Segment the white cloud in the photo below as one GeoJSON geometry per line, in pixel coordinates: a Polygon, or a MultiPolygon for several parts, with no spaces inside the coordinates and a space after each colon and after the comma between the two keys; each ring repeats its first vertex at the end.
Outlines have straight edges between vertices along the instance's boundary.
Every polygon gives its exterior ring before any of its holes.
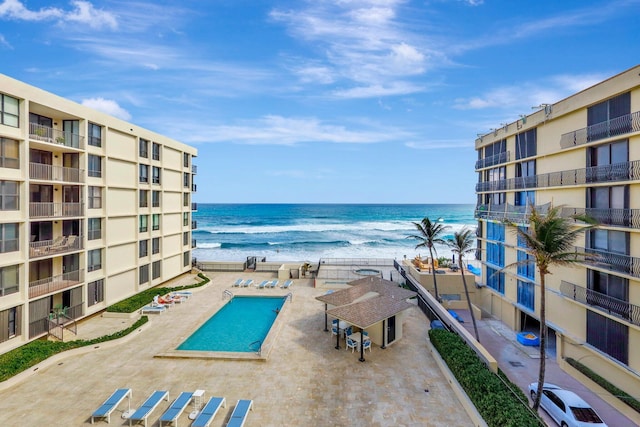
{"type": "Polygon", "coordinates": [[[474,147],[474,140],[464,139],[462,140],[441,140],[415,141],[411,141],[404,144],[406,147],[419,150],[440,149],[462,148],[466,149],[470,147],[474,147]]]}
{"type": "Polygon", "coordinates": [[[333,95],[339,98],[355,99],[362,98],[382,97],[391,96],[411,94],[425,91],[425,87],[407,82],[398,81],[396,82],[390,82],[388,86],[379,85],[363,86],[346,89],[337,90],[333,91],[333,95]]]}
{"type": "Polygon", "coordinates": [[[8,49],[13,49],[13,46],[5,39],[4,35],[0,34],[0,46],[3,46],[8,49]]]}
{"type": "Polygon", "coordinates": [[[0,5],[0,18],[29,21],[39,21],[54,20],[60,23],[67,23],[82,24],[94,29],[107,28],[112,29],[116,29],[118,25],[116,18],[112,13],[97,9],[90,2],[82,0],[75,0],[70,2],[72,10],[65,10],[54,7],[48,7],[37,10],[29,10],[20,0],[4,0],[0,5]]]}
{"type": "Polygon", "coordinates": [[[131,116],[129,112],[119,106],[117,102],[99,97],[100,98],[91,98],[82,100],[81,104],[85,106],[102,112],[127,121],[131,120],[131,116]]]}

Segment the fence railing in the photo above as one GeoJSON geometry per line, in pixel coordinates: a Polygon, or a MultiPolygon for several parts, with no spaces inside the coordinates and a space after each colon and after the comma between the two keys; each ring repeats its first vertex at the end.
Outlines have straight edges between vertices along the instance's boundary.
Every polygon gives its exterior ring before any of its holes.
{"type": "Polygon", "coordinates": [[[84,169],[66,167],[49,165],[47,164],[35,163],[31,162],[29,165],[29,177],[36,180],[55,181],[65,182],[84,183],[84,169]]]}
{"type": "Polygon", "coordinates": [[[587,254],[584,263],[589,265],[622,273],[638,277],[640,277],[640,258],[634,257],[629,255],[616,253],[598,249],[590,248],[576,247],[576,251],[587,254]]]}
{"type": "Polygon", "coordinates": [[[55,255],[63,253],[75,251],[83,249],[83,236],[61,236],[58,238],[53,240],[49,240],[30,242],[29,246],[31,258],[37,257],[55,255]]]}
{"type": "Polygon", "coordinates": [[[632,132],[636,132],[640,130],[640,111],[629,114],[596,124],[561,135],[560,142],[560,146],[564,149],[611,137],[618,136],[632,132]]]}
{"type": "Polygon", "coordinates": [[[562,208],[561,215],[567,217],[578,215],[585,215],[594,219],[599,223],[605,225],[620,226],[625,227],[640,228],[640,209],[612,208],[562,208]]]}
{"type": "Polygon", "coordinates": [[[47,202],[31,202],[29,205],[29,213],[31,218],[42,218],[65,217],[75,217],[83,215],[83,203],[73,203],[65,202],[61,203],[47,202]]]}
{"type": "Polygon", "coordinates": [[[640,306],[632,304],[627,301],[621,300],[569,282],[561,281],[560,290],[562,295],[573,300],[589,306],[591,308],[623,319],[635,325],[640,326],[640,306]]]}
{"type": "Polygon", "coordinates": [[[84,149],[84,136],[79,135],[68,131],[62,131],[34,123],[29,123],[29,129],[30,139],[64,146],[79,149],[84,149]]]}
{"type": "Polygon", "coordinates": [[[34,281],[29,283],[29,298],[33,298],[72,287],[84,281],[84,269],[79,269],[74,271],[34,281]]]}
{"type": "Polygon", "coordinates": [[[508,162],[510,158],[510,152],[506,151],[495,155],[478,160],[475,165],[476,170],[492,166],[499,164],[508,162]]]}

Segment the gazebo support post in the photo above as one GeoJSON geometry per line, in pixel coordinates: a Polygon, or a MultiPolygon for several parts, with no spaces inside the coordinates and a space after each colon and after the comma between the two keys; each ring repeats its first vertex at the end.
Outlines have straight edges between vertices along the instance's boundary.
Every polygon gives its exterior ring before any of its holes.
{"type": "Polygon", "coordinates": [[[326,302],[325,304],[325,316],[324,314],[325,320],[325,324],[324,331],[327,332],[328,330],[328,317],[327,312],[328,306],[326,302]]]}
{"type": "Polygon", "coordinates": [[[337,335],[336,333],[337,337],[336,345],[335,349],[339,350],[340,348],[339,342],[340,338],[340,330],[339,319],[337,323],[336,322],[337,335]]]}
{"type": "Polygon", "coordinates": [[[382,344],[381,349],[386,349],[386,319],[383,319],[382,324],[382,333],[383,331],[382,338],[382,344]]]}
{"type": "Polygon", "coordinates": [[[365,361],[364,356],[364,333],[362,329],[360,331],[360,356],[359,360],[360,362],[364,362],[365,361]]]}

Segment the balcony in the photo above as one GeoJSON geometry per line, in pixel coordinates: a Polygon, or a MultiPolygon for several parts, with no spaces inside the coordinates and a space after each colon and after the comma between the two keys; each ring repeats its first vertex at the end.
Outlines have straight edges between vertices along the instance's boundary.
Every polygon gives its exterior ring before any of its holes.
{"type": "Polygon", "coordinates": [[[197,192],[197,186],[196,184],[192,184],[192,192],[197,192]]]}
{"type": "Polygon", "coordinates": [[[191,246],[191,248],[195,248],[197,247],[197,243],[196,239],[192,239],[191,246]]]}
{"type": "Polygon", "coordinates": [[[564,149],[608,138],[627,134],[640,131],[640,112],[636,112],[603,122],[561,135],[560,142],[561,149],[564,149]]]}
{"type": "Polygon", "coordinates": [[[72,148],[80,149],[84,149],[84,138],[83,136],[66,131],[62,131],[45,126],[34,123],[29,123],[29,134],[31,140],[40,141],[72,148]]]}
{"type": "Polygon", "coordinates": [[[563,296],[588,306],[594,309],[623,319],[635,325],[640,326],[640,306],[635,305],[623,300],[618,299],[592,290],[587,288],[561,280],[560,291],[563,296]]]}
{"type": "Polygon", "coordinates": [[[476,170],[508,162],[510,159],[510,152],[506,151],[495,155],[478,160],[475,165],[476,170]]]}
{"type": "Polygon", "coordinates": [[[191,224],[191,229],[193,230],[197,229],[197,221],[192,221],[191,224]]]}
{"type": "Polygon", "coordinates": [[[562,171],[554,172],[527,177],[518,177],[501,180],[480,182],[476,184],[476,192],[500,191],[565,186],[582,185],[594,183],[601,183],[627,181],[636,180],[640,180],[640,160],[636,160],[627,162],[562,171]]]}
{"type": "Polygon", "coordinates": [[[75,251],[83,249],[83,237],[71,235],[69,236],[60,236],[53,240],[47,240],[32,242],[29,245],[30,258],[35,258],[61,254],[75,251]]]}
{"type": "MultiPolygon", "coordinates": [[[[499,205],[481,205],[477,206],[475,213],[476,218],[501,221],[505,220],[517,223],[528,223],[531,210],[531,206],[517,206],[509,204],[501,204],[499,205]]],[[[534,206],[539,213],[544,214],[548,211],[550,205],[548,202],[547,204],[534,206]]]]}
{"type": "Polygon", "coordinates": [[[31,219],[40,218],[72,217],[82,216],[83,212],[83,203],[65,203],[43,202],[31,202],[29,205],[29,214],[31,219]]]}
{"type": "Polygon", "coordinates": [[[82,169],[65,167],[36,163],[29,163],[29,175],[30,179],[46,181],[84,183],[84,170],[82,169]]]}
{"type": "Polygon", "coordinates": [[[594,219],[599,223],[603,225],[637,228],[640,228],[640,209],[612,208],[562,208],[561,214],[565,217],[569,217],[577,215],[585,215],[594,219]]]}
{"type": "Polygon", "coordinates": [[[192,165],[191,168],[191,173],[193,174],[197,174],[197,167],[196,165],[192,165]]]}
{"type": "Polygon", "coordinates": [[[197,203],[191,203],[191,210],[193,211],[197,211],[197,203]]]}
{"type": "Polygon", "coordinates": [[[74,271],[42,279],[29,283],[29,298],[35,298],[47,294],[64,290],[77,285],[84,281],[84,269],[79,269],[74,271]]]}
{"type": "Polygon", "coordinates": [[[584,263],[598,268],[605,269],[624,274],[636,277],[640,277],[640,258],[633,257],[629,255],[591,248],[575,247],[576,251],[587,254],[584,263]]]}

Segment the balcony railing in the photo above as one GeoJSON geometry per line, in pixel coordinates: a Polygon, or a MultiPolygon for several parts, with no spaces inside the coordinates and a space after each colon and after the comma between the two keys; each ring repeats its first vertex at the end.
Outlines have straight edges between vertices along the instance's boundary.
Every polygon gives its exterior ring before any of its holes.
{"type": "Polygon", "coordinates": [[[505,151],[507,152],[502,152],[495,155],[478,160],[475,165],[476,170],[492,166],[499,164],[508,162],[510,159],[510,151],[505,151]]]}
{"type": "Polygon", "coordinates": [[[578,215],[585,215],[594,219],[599,223],[605,225],[636,228],[640,228],[640,209],[612,208],[562,208],[561,215],[567,217],[578,215]]]}
{"type": "Polygon", "coordinates": [[[49,293],[56,292],[78,285],[84,281],[84,269],[79,269],[74,271],[42,279],[29,283],[29,298],[35,298],[49,293]]]}
{"type": "Polygon", "coordinates": [[[191,224],[191,229],[197,229],[197,221],[192,221],[191,224]]]}
{"type": "Polygon", "coordinates": [[[71,235],[72,236],[61,236],[53,240],[48,240],[32,242],[29,245],[30,258],[34,258],[55,255],[79,250],[83,248],[83,237],[71,235]]]}
{"type": "Polygon", "coordinates": [[[197,247],[197,243],[196,239],[192,239],[191,246],[191,248],[195,248],[197,247]]]}
{"type": "Polygon", "coordinates": [[[640,277],[640,258],[633,257],[625,254],[616,253],[598,249],[577,247],[575,251],[587,254],[584,263],[593,266],[637,277],[640,277]]]}
{"type": "Polygon", "coordinates": [[[499,191],[563,186],[582,185],[592,183],[600,183],[636,180],[640,179],[640,160],[636,160],[627,162],[562,171],[554,172],[527,177],[518,177],[502,180],[481,182],[476,184],[476,192],[499,191]]]}
{"type": "Polygon", "coordinates": [[[632,304],[627,301],[621,300],[569,282],[561,281],[560,290],[562,295],[573,300],[589,306],[594,309],[623,319],[635,325],[640,326],[640,306],[632,304]]]}
{"type": "MultiPolygon", "coordinates": [[[[528,223],[531,210],[531,206],[519,206],[508,204],[502,204],[498,205],[478,205],[475,212],[475,217],[490,220],[505,220],[517,223],[528,223]]],[[[546,214],[551,204],[547,204],[535,206],[536,211],[542,214],[546,214]]]]}
{"type": "Polygon", "coordinates": [[[49,181],[84,183],[84,169],[55,166],[45,164],[35,163],[29,163],[29,175],[30,179],[49,181]]]}
{"type": "Polygon", "coordinates": [[[640,112],[635,112],[614,119],[596,124],[571,132],[561,135],[560,141],[560,145],[563,149],[592,142],[611,137],[618,136],[634,132],[640,131],[640,112]]]}
{"type": "Polygon", "coordinates": [[[191,210],[193,211],[197,211],[197,203],[193,202],[195,203],[191,203],[191,210]]]}
{"type": "Polygon", "coordinates": [[[196,184],[192,184],[192,192],[197,192],[197,186],[196,184]]]}
{"type": "Polygon", "coordinates": [[[30,218],[43,218],[66,217],[73,217],[82,216],[83,212],[83,203],[64,203],[42,202],[31,202],[29,205],[29,212],[30,218]]]}
{"type": "Polygon", "coordinates": [[[192,174],[197,174],[197,165],[193,165],[192,164],[191,169],[192,174]]]}
{"type": "Polygon", "coordinates": [[[72,133],[68,131],[62,131],[45,126],[34,123],[30,123],[29,126],[30,139],[64,146],[79,149],[84,149],[84,137],[80,135],[72,133]]]}

